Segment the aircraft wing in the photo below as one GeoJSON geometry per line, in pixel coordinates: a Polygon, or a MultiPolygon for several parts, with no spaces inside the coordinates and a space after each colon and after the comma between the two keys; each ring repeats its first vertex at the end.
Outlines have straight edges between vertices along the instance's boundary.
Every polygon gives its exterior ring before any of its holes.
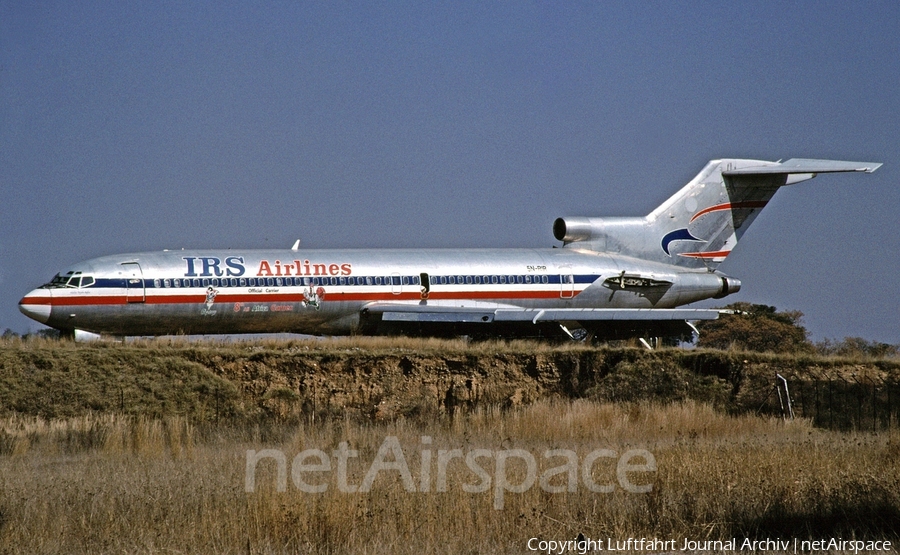
{"type": "Polygon", "coordinates": [[[372,313],[380,313],[383,321],[458,322],[529,322],[588,321],[636,321],[711,320],[718,319],[719,310],[703,309],[632,309],[622,308],[608,309],[586,308],[559,308],[547,309],[525,308],[493,308],[474,306],[445,306],[415,305],[395,303],[373,303],[364,309],[372,313]]]}
{"type": "Polygon", "coordinates": [[[859,162],[828,160],[804,159],[790,159],[786,161],[772,165],[744,167],[739,169],[727,170],[722,172],[724,176],[743,175],[786,174],[808,174],[844,172],[859,172],[872,173],[880,167],[882,163],[859,162]]]}
{"type": "Polygon", "coordinates": [[[392,303],[373,303],[363,309],[364,320],[413,333],[418,329],[428,329],[431,334],[441,325],[450,333],[478,333],[492,327],[509,328],[527,336],[530,330],[566,327],[575,323],[592,332],[609,338],[632,337],[651,337],[665,335],[682,335],[696,330],[687,321],[717,319],[721,311],[708,309],[639,309],[619,308],[609,309],[587,308],[550,308],[546,309],[486,306],[459,306],[392,303]]]}

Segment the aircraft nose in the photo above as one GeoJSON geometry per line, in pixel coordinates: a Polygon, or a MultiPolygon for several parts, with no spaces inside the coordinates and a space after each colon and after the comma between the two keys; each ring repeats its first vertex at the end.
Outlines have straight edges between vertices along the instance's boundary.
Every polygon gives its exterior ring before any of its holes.
{"type": "Polygon", "coordinates": [[[30,318],[40,323],[45,324],[49,321],[51,313],[51,302],[52,296],[49,289],[35,289],[24,296],[19,303],[19,308],[21,312],[30,318]]]}

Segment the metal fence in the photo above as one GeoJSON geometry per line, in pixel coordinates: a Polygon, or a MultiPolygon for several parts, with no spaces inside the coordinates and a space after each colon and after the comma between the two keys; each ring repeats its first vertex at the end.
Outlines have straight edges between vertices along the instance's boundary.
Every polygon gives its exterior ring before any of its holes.
{"type": "Polygon", "coordinates": [[[835,376],[814,377],[776,374],[767,391],[758,388],[757,394],[762,400],[757,411],[761,414],[776,414],[788,419],[794,417],[811,419],[815,425],[831,429],[869,431],[889,430],[898,427],[898,414],[900,410],[900,382],[890,379],[856,376],[847,377],[835,376]]]}

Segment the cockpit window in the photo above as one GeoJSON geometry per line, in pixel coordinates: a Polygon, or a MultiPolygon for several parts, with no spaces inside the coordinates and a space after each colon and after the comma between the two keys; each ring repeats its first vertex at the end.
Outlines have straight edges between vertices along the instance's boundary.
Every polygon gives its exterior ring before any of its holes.
{"type": "Polygon", "coordinates": [[[65,274],[58,274],[48,283],[42,286],[46,288],[79,288],[88,287],[94,284],[96,280],[91,276],[82,276],[82,272],[76,272],[70,271],[65,274]]]}
{"type": "Polygon", "coordinates": [[[55,288],[66,287],[67,284],[73,273],[74,272],[68,272],[66,275],[56,274],[52,280],[49,283],[45,284],[45,287],[50,288],[55,288]]]}

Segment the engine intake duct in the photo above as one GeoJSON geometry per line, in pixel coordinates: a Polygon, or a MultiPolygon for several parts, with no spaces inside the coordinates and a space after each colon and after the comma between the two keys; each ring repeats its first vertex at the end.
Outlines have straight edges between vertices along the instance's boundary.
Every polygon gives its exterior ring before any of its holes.
{"type": "Polygon", "coordinates": [[[596,250],[605,250],[608,245],[615,245],[617,249],[626,248],[627,244],[632,244],[646,231],[646,220],[642,218],[628,217],[623,218],[595,217],[567,217],[556,219],[553,225],[553,232],[556,239],[565,243],[582,242],[590,243],[589,248],[596,250]]]}
{"type": "Polygon", "coordinates": [[[595,223],[593,220],[597,220],[596,224],[601,224],[599,219],[584,217],[571,217],[569,218],[557,218],[553,225],[553,232],[554,236],[557,240],[565,242],[586,241],[591,239],[595,229],[595,223]]]}

